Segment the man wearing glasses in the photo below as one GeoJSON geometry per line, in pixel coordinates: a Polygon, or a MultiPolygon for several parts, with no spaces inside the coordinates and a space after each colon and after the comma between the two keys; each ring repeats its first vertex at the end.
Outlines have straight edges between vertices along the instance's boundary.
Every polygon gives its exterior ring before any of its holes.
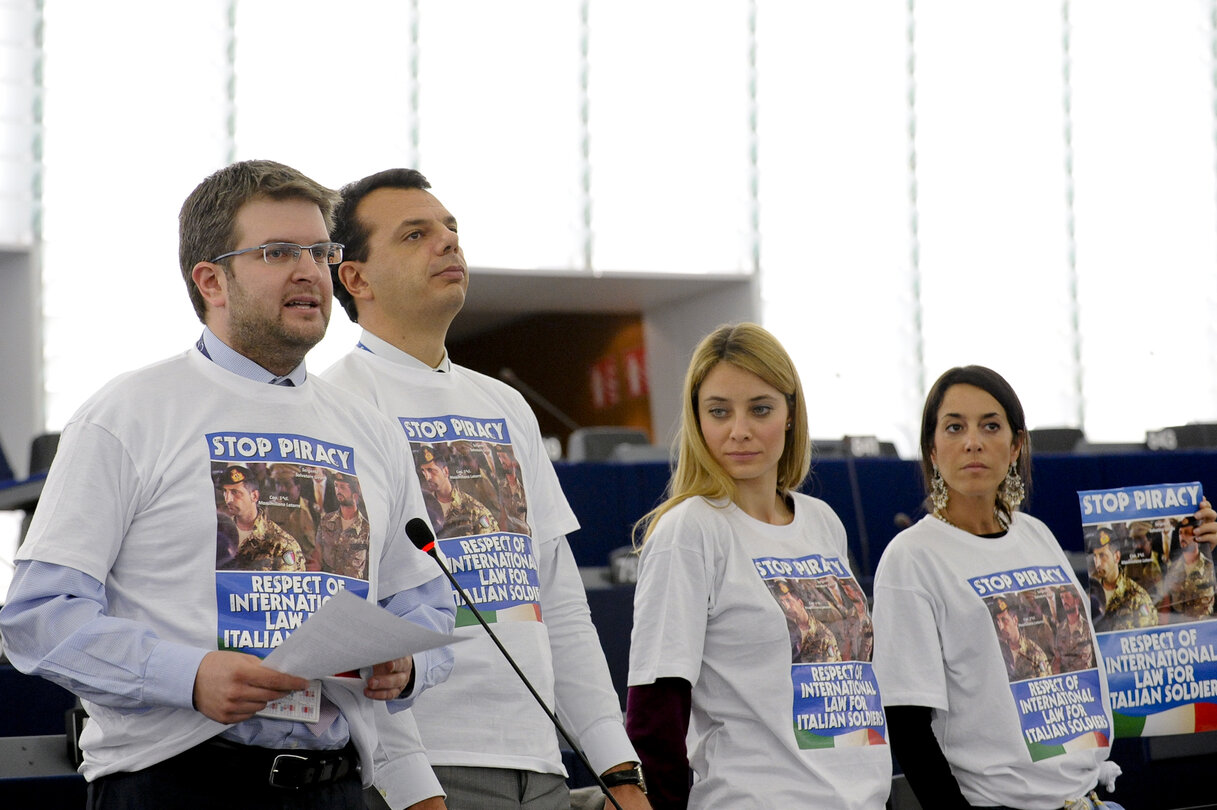
{"type": "MultiPolygon", "coordinates": [[[[403,535],[404,523],[425,509],[414,488],[409,449],[398,428],[363,402],[305,372],[304,354],[325,335],[332,291],[327,263],[342,261],[342,245],[328,241],[333,193],[289,167],[263,160],[232,164],[207,178],[187,199],[180,214],[180,265],[192,302],[205,330],[195,346],[184,353],[114,380],[91,398],[68,422],[19,561],[0,624],[9,658],[20,670],[45,677],[80,695],[90,718],[81,737],[90,808],[363,808],[362,780],[372,781],[375,700],[399,712],[422,691],[444,679],[452,665],[447,647],[375,665],[366,681],[350,689],[271,670],[260,660],[329,596],[345,589],[438,632],[450,632],[454,615],[446,583],[403,535]],[[217,570],[217,545],[222,529],[216,485],[237,468],[247,478],[276,464],[308,464],[330,479],[357,480],[367,505],[371,574],[295,571],[217,570]]],[[[443,807],[438,783],[423,777],[402,791],[421,807],[443,807]]]]}

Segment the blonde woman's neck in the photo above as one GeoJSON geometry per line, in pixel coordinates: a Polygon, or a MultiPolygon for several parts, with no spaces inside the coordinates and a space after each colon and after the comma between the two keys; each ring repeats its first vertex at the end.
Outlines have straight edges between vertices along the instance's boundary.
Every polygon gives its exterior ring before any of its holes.
{"type": "Polygon", "coordinates": [[[794,515],[783,494],[776,491],[776,482],[758,482],[754,485],[750,482],[740,482],[734,501],[737,507],[756,520],[773,525],[786,525],[792,522],[794,515]]]}

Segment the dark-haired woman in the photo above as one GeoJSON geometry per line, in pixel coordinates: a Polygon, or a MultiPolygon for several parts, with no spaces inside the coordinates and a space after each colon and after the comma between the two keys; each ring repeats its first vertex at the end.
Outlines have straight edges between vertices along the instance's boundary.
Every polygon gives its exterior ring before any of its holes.
{"type": "MultiPolygon", "coordinates": [[[[1113,730],[1105,674],[1099,665],[1089,610],[1080,643],[1089,648],[1084,667],[1068,671],[1047,646],[1052,635],[1030,633],[1031,621],[1020,622],[1026,603],[1084,605],[1089,604],[1059,543],[1042,522],[1017,510],[1030,480],[1030,451],[1023,408],[1011,386],[994,371],[977,365],[950,369],[933,385],[924,407],[920,440],[923,472],[934,511],[896,537],[884,552],[874,580],[875,667],[887,712],[893,751],[922,806],[938,810],[977,807],[1049,810],[1119,806],[1097,799],[1096,786],[1113,782],[1120,769],[1107,762],[1113,730]]],[[[1197,516],[1211,523],[1217,516],[1204,502],[1197,516]]]]}

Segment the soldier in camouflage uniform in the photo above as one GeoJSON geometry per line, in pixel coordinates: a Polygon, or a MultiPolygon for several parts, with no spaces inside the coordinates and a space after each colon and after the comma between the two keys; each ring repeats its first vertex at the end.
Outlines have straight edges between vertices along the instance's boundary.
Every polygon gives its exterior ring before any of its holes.
{"type": "Polygon", "coordinates": [[[1096,631],[1106,631],[1155,626],[1160,622],[1154,601],[1142,587],[1125,575],[1121,568],[1121,552],[1110,528],[1104,526],[1086,530],[1086,545],[1092,555],[1091,589],[1099,609],[1094,622],[1096,631]]]}
{"type": "Polygon", "coordinates": [[[486,534],[499,531],[499,524],[489,509],[474,497],[456,488],[450,480],[447,461],[431,447],[425,445],[416,454],[416,466],[421,477],[424,492],[433,498],[438,507],[431,515],[437,538],[447,538],[486,534]]]}
{"type": "Polygon", "coordinates": [[[1174,543],[1181,553],[1169,567],[1166,578],[1167,597],[1171,611],[1180,615],[1178,620],[1187,620],[1182,617],[1205,618],[1213,615],[1215,582],[1213,562],[1204,555],[1193,534],[1198,521],[1190,516],[1181,521],[1174,533],[1174,543]]]}
{"type": "Polygon", "coordinates": [[[1129,524],[1129,538],[1132,548],[1127,558],[1121,562],[1125,575],[1141,585],[1156,603],[1161,597],[1162,566],[1159,554],[1153,550],[1150,535],[1151,527],[1149,523],[1144,521],[1137,521],[1129,524]]]}
{"type": "Polygon", "coordinates": [[[249,468],[233,465],[224,470],[217,483],[222,492],[226,512],[233,520],[238,531],[238,543],[236,555],[225,567],[240,570],[269,571],[305,571],[305,560],[300,544],[283,529],[267,517],[265,510],[259,507],[259,490],[257,482],[249,468]]]}
{"type": "Polygon", "coordinates": [[[811,626],[803,632],[798,655],[794,662],[810,663],[835,662],[842,660],[836,638],[830,630],[817,620],[812,619],[811,626]]]}
{"type": "Polygon", "coordinates": [[[519,468],[511,454],[506,447],[500,445],[496,449],[496,476],[499,483],[499,496],[502,512],[499,523],[510,531],[526,534],[532,534],[527,522],[527,508],[522,482],[519,477],[519,468]]]}
{"type": "Polygon", "coordinates": [[[300,484],[302,479],[312,485],[311,476],[300,471],[299,464],[273,464],[270,469],[270,483],[274,489],[273,503],[266,507],[266,515],[299,542],[309,570],[316,570],[310,563],[317,558],[315,543],[317,527],[312,505],[301,495],[300,484]]]}
{"type": "Polygon", "coordinates": [[[1055,649],[1054,670],[1058,673],[1073,672],[1093,668],[1095,664],[1092,632],[1089,623],[1083,613],[1082,598],[1072,586],[1065,586],[1060,589],[1060,608],[1057,614],[1057,623],[1055,637],[1055,649]]]}
{"type": "Polygon", "coordinates": [[[838,581],[848,600],[850,615],[846,622],[851,639],[849,660],[868,661],[872,660],[873,646],[873,624],[867,608],[867,599],[855,579],[847,578],[838,581]]]}
{"type": "Polygon", "coordinates": [[[1019,592],[1020,603],[1018,608],[1020,631],[1025,637],[1037,644],[1051,662],[1055,654],[1054,612],[1055,606],[1051,591],[1047,587],[1019,592]]]}
{"type": "Polygon", "coordinates": [[[450,459],[449,472],[457,487],[464,493],[474,497],[491,511],[501,528],[505,523],[500,516],[499,491],[493,480],[494,464],[490,448],[486,442],[455,441],[449,445],[450,459]]]}
{"type": "Polygon", "coordinates": [[[1010,682],[1045,676],[1052,674],[1048,657],[1040,646],[1023,635],[1020,629],[1018,614],[1012,610],[1006,598],[999,596],[989,602],[989,608],[994,620],[1010,682]]]}
{"type": "Polygon", "coordinates": [[[786,615],[791,644],[792,663],[812,663],[842,661],[841,654],[835,637],[828,627],[811,615],[802,599],[786,580],[776,580],[770,587],[786,615]]]}
{"type": "Polygon", "coordinates": [[[316,539],[318,562],[320,570],[361,579],[367,579],[368,554],[370,527],[359,507],[360,493],[355,479],[341,473],[334,473],[334,492],[339,508],[324,515],[321,520],[316,539]]]}

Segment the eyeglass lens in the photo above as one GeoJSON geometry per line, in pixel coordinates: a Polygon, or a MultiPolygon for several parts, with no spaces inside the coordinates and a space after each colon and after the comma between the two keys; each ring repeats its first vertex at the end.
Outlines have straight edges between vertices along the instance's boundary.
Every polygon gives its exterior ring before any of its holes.
{"type": "Polygon", "coordinates": [[[308,249],[313,260],[319,264],[335,264],[341,262],[342,252],[342,247],[334,243],[320,243],[309,246],[303,246],[292,243],[267,243],[263,249],[264,258],[267,263],[274,264],[298,261],[302,250],[308,249]]]}

